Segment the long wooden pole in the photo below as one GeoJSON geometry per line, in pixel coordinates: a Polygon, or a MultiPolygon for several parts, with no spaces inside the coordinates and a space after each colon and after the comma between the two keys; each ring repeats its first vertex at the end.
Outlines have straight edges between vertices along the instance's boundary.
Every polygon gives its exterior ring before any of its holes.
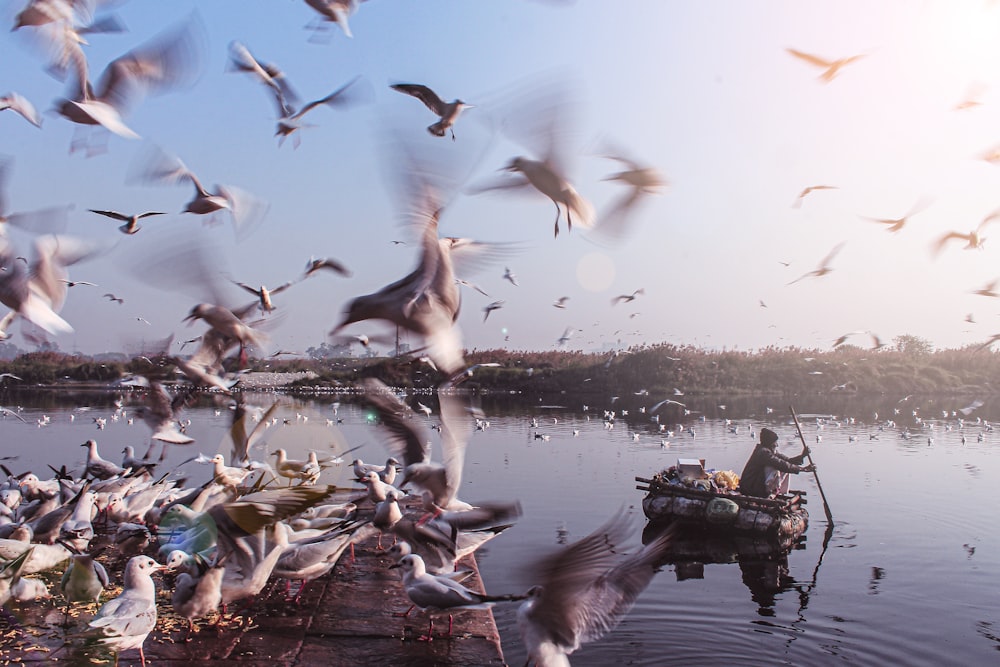
{"type": "MultiPolygon", "coordinates": [[[[813,472],[815,479],[821,498],[826,516],[830,526],[833,526],[833,517],[817,473],[810,452],[807,456],[809,464],[813,466],[813,472]]],[[[790,411],[792,415],[801,441],[807,452],[810,450],[807,445],[798,419],[793,407],[789,406],[790,411]]]]}

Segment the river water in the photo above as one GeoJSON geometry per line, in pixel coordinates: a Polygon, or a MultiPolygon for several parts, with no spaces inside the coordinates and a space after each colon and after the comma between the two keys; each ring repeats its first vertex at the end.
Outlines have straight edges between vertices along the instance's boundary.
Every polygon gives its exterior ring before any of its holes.
{"type": "MultiPolygon", "coordinates": [[[[793,399],[835,522],[826,541],[827,522],[814,476],[793,476],[792,487],[807,491],[811,521],[804,543],[792,552],[736,562],[665,564],[618,627],[572,655],[573,665],[687,665],[694,664],[885,665],[995,664],[1000,657],[1000,538],[997,533],[995,488],[1000,477],[1000,430],[992,431],[988,422],[1000,419],[1000,401],[988,401],[959,422],[968,399],[940,397],[896,399],[849,396],[793,399]]],[[[664,405],[658,417],[675,434],[666,436],[642,409],[666,397],[633,396],[592,406],[564,395],[556,399],[484,398],[482,405],[491,426],[474,433],[469,444],[461,497],[469,501],[519,498],[525,512],[519,523],[480,550],[479,563],[489,593],[521,592],[533,583],[531,565],[542,555],[588,534],[624,508],[632,518],[637,548],[645,522],[634,477],[647,477],[683,458],[705,458],[707,467],[740,471],[755,441],[750,435],[766,425],[780,433],[779,450],[796,455],[801,448],[787,399],[679,399],[687,406],[664,405]],[[614,428],[607,428],[602,415],[611,408],[617,412],[614,428]]],[[[118,462],[125,444],[144,452],[150,431],[141,421],[112,420],[114,393],[9,393],[0,397],[3,407],[18,409],[26,424],[10,416],[0,421],[0,459],[14,474],[32,469],[45,478],[49,465],[80,469],[86,450],[79,445],[93,437],[104,457],[118,462]],[[107,418],[107,426],[99,430],[93,418],[107,418]]],[[[354,455],[376,463],[386,459],[381,433],[364,407],[332,396],[305,399],[250,393],[248,402],[265,409],[278,400],[278,424],[268,429],[252,454],[261,459],[279,446],[301,459],[310,448],[333,453],[361,445],[354,455]]],[[[194,445],[168,448],[164,465],[174,466],[197,453],[229,455],[230,412],[223,398],[216,405],[207,399],[185,412],[194,445]]],[[[494,608],[508,664],[523,665],[525,658],[511,603],[494,608]]],[[[328,469],[322,482],[351,485],[348,465],[328,469]]],[[[192,482],[207,479],[208,467],[189,462],[182,469],[192,482]]],[[[434,396],[413,396],[433,409],[427,425],[438,423],[434,396]]]]}

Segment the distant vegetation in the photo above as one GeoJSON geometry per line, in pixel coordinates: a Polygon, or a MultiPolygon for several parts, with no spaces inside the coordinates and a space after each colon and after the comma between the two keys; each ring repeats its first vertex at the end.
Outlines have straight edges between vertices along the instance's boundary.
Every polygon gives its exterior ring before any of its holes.
{"type": "MultiPolygon", "coordinates": [[[[582,395],[631,395],[644,390],[654,397],[670,396],[676,388],[688,395],[767,395],[844,392],[870,394],[968,393],[991,394],[1000,389],[990,385],[1000,378],[1000,354],[982,346],[936,351],[924,340],[914,336],[900,336],[890,345],[875,351],[848,345],[825,351],[786,347],[771,347],[750,351],[711,351],[692,346],[659,345],[635,347],[608,354],[562,351],[529,352],[505,350],[475,350],[466,354],[467,364],[500,363],[499,367],[478,367],[465,382],[491,391],[542,394],[566,392],[582,395]]],[[[319,377],[299,383],[304,387],[349,385],[361,377],[375,376],[393,385],[431,387],[446,379],[429,365],[413,356],[395,358],[251,359],[249,370],[277,372],[313,371],[319,377]]],[[[9,361],[0,361],[0,371],[20,377],[21,382],[5,377],[0,383],[56,385],[66,383],[107,383],[130,373],[143,374],[154,372],[173,379],[169,360],[152,360],[142,357],[126,360],[96,360],[82,356],[46,351],[22,354],[9,361]]]]}

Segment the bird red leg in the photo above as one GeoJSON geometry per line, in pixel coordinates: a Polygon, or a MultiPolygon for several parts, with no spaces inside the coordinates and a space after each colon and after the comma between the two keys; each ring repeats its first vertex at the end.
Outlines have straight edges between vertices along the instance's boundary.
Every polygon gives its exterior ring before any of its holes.
{"type": "Polygon", "coordinates": [[[407,610],[405,613],[393,613],[394,618],[395,617],[407,617],[415,606],[411,604],[411,605],[407,610]]]}
{"type": "MultiPolygon", "coordinates": [[[[141,663],[142,667],[146,667],[144,653],[142,645],[140,645],[139,648],[141,663]]],[[[116,666],[117,664],[117,658],[118,656],[116,652],[116,654],[116,666]]]]}
{"type": "Polygon", "coordinates": [[[302,594],[305,589],[307,581],[306,580],[302,580],[300,587],[296,595],[293,600],[296,605],[300,605],[300,599],[302,594]]]}
{"type": "Polygon", "coordinates": [[[453,615],[449,614],[449,621],[448,632],[446,636],[448,638],[452,637],[453,619],[453,615]]]}
{"type": "Polygon", "coordinates": [[[418,641],[425,641],[429,642],[433,640],[433,620],[430,616],[428,619],[429,624],[427,634],[424,636],[418,637],[418,641]]]}

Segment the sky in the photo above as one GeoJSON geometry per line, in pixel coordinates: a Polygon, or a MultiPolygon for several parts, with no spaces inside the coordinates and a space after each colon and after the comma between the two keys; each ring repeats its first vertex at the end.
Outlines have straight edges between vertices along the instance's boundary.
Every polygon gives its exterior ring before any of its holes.
{"type": "MultiPolygon", "coordinates": [[[[674,2],[639,0],[621,3],[512,0],[369,0],[351,18],[352,39],[334,27],[321,38],[305,27],[318,15],[303,2],[130,0],[98,11],[118,15],[127,32],[88,35],[85,51],[95,78],[108,62],[180,21],[194,20],[204,35],[199,74],[192,86],[144,98],[125,118],[141,139],[107,138],[105,152],[69,152],[76,126],[49,111],[68,86],[50,75],[36,29],[0,30],[0,92],[17,91],[44,113],[40,130],[9,111],[0,112],[0,152],[12,159],[6,213],[72,204],[67,233],[103,245],[103,254],[70,267],[70,279],[97,283],[73,287],[61,313],[75,331],[53,338],[62,350],[96,354],[175,334],[175,346],[205,329],[182,321],[202,296],[180,275],[175,283],[143,271],[181,238],[203,239],[216,254],[229,305],[246,303],[248,296],[226,279],[273,287],[299,278],[309,257],[333,257],[350,267],[353,276],[317,275],[277,294],[265,352],[301,352],[328,340],[349,301],[405,276],[419,260],[414,236],[400,221],[408,203],[400,195],[401,145],[448,162],[459,180],[440,221],[441,234],[505,244],[503,257],[464,276],[491,296],[465,289],[459,323],[466,349],[554,350],[567,327],[574,331],[566,349],[596,350],[662,342],[716,349],[752,350],[774,345],[828,350],[846,332],[871,331],[887,342],[900,335],[920,336],[941,349],[983,342],[1000,329],[995,299],[973,293],[1000,277],[1000,221],[983,226],[984,247],[968,251],[955,239],[933,254],[934,241],[951,230],[966,234],[1000,206],[1000,166],[982,158],[1000,144],[1000,6],[993,2],[674,2]],[[633,210],[628,235],[615,244],[578,227],[553,239],[554,206],[539,193],[471,193],[517,155],[536,156],[517,123],[532,123],[531,105],[517,92],[538,83],[567,93],[558,122],[573,185],[602,215],[625,190],[621,183],[605,180],[622,166],[602,156],[610,148],[660,172],[669,184],[633,210]],[[372,93],[365,105],[311,110],[298,147],[273,137],[276,113],[263,85],[225,67],[233,39],[282,69],[304,101],[320,98],[358,75],[372,93]],[[193,193],[190,185],[137,184],[136,166],[153,145],[178,156],[207,184],[235,185],[267,203],[266,216],[244,239],[225,221],[180,213],[193,193]],[[389,89],[396,82],[425,83],[446,99],[460,98],[472,105],[455,124],[456,139],[431,137],[424,128],[436,119],[419,101],[389,89]],[[132,237],[88,210],[165,211],[132,237]],[[819,78],[824,69],[791,54],[789,48],[830,60],[858,56],[829,81],[819,78]],[[898,218],[915,211],[898,232],[870,218],[898,218]],[[798,278],[813,271],[841,243],[826,275],[798,278]],[[483,306],[501,298],[506,304],[483,322],[483,306]],[[612,305],[613,298],[640,290],[634,301],[612,305]],[[517,276],[519,287],[502,279],[505,266],[517,276]],[[124,299],[121,305],[101,296],[108,291],[124,299]],[[564,310],[551,305],[566,295],[564,310]]],[[[11,25],[23,2],[4,3],[0,19],[11,25]]],[[[362,322],[347,332],[373,335],[389,328],[362,322]]],[[[32,238],[15,230],[11,237],[27,255],[32,238]]],[[[860,333],[848,342],[870,344],[860,333]]],[[[12,342],[31,348],[17,332],[12,342]]]]}

